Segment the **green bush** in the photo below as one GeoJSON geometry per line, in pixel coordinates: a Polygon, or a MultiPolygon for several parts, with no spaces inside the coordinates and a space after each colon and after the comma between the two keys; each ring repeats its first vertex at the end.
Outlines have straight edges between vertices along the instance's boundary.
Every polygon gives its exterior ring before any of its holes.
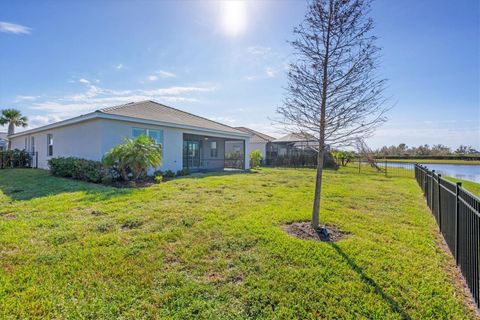
{"type": "Polygon", "coordinates": [[[256,149],[254,150],[252,150],[249,156],[250,158],[250,167],[252,168],[256,168],[260,166],[262,162],[262,155],[260,150],[256,149]]]}
{"type": "Polygon", "coordinates": [[[77,158],[69,157],[56,157],[58,158],[53,158],[47,161],[50,169],[50,173],[53,175],[61,177],[67,177],[72,178],[73,176],[74,169],[77,158]]]}
{"type": "Polygon", "coordinates": [[[13,150],[8,150],[0,151],[0,168],[17,168],[30,167],[32,162],[32,156],[24,150],[15,149],[13,150]]]}
{"type": "Polygon", "coordinates": [[[182,176],[186,176],[190,174],[188,173],[190,173],[188,168],[183,168],[182,170],[178,170],[176,173],[176,176],[178,177],[182,176]]]}
{"type": "Polygon", "coordinates": [[[175,177],[175,173],[171,170],[168,170],[164,172],[163,176],[167,178],[171,178],[175,177]]]}
{"type": "Polygon", "coordinates": [[[104,170],[101,162],[97,161],[81,159],[77,159],[74,163],[74,167],[73,178],[79,180],[97,183],[101,182],[104,175],[104,170]]]}
{"type": "Polygon", "coordinates": [[[53,158],[48,161],[48,166],[49,164],[51,174],[56,176],[76,179],[84,181],[98,183],[102,181],[106,174],[101,162],[97,161],[83,159],[72,157],[60,157],[56,158],[53,158]]]}

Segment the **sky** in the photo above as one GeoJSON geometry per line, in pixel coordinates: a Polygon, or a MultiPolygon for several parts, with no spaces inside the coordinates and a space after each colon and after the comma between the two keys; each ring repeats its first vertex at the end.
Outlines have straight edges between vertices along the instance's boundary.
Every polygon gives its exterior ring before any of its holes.
{"type": "MultiPolygon", "coordinates": [[[[294,58],[288,41],[293,40],[292,29],[302,21],[307,5],[304,0],[192,1],[15,1],[5,0],[0,2],[0,108],[17,108],[28,117],[31,128],[90,112],[103,107],[150,99],[233,126],[245,126],[278,137],[285,133],[273,121],[278,118],[276,110],[284,100],[288,63],[294,58]]],[[[372,148],[403,143],[410,146],[442,144],[455,148],[462,143],[480,149],[480,2],[476,0],[441,1],[437,0],[378,0],[373,3],[371,15],[375,23],[374,34],[379,38],[377,44],[383,48],[379,76],[388,79],[389,119],[368,141],[372,148]]]]}

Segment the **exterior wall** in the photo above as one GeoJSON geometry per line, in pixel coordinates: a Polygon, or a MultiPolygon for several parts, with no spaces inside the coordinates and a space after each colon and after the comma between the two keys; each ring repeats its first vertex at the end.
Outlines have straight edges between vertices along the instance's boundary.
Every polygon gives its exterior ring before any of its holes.
{"type": "MultiPolygon", "coordinates": [[[[204,135],[210,137],[215,137],[229,139],[244,139],[248,147],[248,137],[243,138],[233,135],[212,133],[207,130],[193,130],[144,124],[137,122],[131,122],[107,119],[93,119],[78,123],[56,128],[44,130],[26,135],[22,135],[12,138],[12,148],[25,149],[25,138],[28,138],[27,150],[31,151],[30,138],[35,136],[35,149],[38,153],[38,168],[48,169],[48,161],[51,157],[47,157],[47,134],[53,134],[53,157],[67,157],[69,156],[95,160],[101,160],[104,154],[114,146],[123,143],[124,137],[133,137],[133,127],[159,130],[163,130],[163,158],[161,166],[157,169],[177,171],[183,169],[183,134],[204,135]]],[[[218,152],[219,156],[223,154],[224,143],[218,143],[218,152]]],[[[246,169],[248,169],[248,153],[246,149],[245,156],[245,161],[246,169]]]]}
{"type": "Polygon", "coordinates": [[[30,152],[35,151],[38,152],[38,168],[48,169],[48,159],[55,157],[76,157],[95,160],[101,160],[100,148],[101,134],[100,135],[101,121],[96,119],[71,125],[33,133],[12,138],[12,149],[25,149],[30,152]],[[47,156],[47,134],[53,134],[53,157],[47,156]],[[34,151],[31,144],[31,137],[34,137],[34,151]],[[25,138],[27,138],[27,144],[25,144],[25,138]]]}

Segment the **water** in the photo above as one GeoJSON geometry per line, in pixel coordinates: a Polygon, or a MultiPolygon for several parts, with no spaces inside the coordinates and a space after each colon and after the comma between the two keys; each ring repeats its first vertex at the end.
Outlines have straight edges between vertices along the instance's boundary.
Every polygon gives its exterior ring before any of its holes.
{"type": "MultiPolygon", "coordinates": [[[[451,164],[422,163],[422,165],[426,167],[430,170],[434,170],[444,176],[449,176],[451,177],[470,181],[480,183],[480,165],[473,165],[451,164]]],[[[400,163],[388,162],[388,167],[407,167],[411,169],[413,164],[409,163],[400,163]]],[[[380,163],[383,165],[385,163],[380,163]]]]}

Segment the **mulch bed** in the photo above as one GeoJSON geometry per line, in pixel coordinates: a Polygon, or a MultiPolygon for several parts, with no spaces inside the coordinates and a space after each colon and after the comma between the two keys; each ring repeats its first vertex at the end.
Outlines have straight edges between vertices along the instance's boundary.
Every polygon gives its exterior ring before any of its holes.
{"type": "Polygon", "coordinates": [[[343,239],[348,233],[343,232],[336,227],[332,225],[323,225],[316,229],[312,228],[310,222],[295,222],[283,226],[283,229],[289,234],[300,239],[308,240],[312,240],[326,242],[336,242],[343,239]],[[326,228],[329,234],[325,236],[325,232],[321,232],[323,228],[326,228]]]}

